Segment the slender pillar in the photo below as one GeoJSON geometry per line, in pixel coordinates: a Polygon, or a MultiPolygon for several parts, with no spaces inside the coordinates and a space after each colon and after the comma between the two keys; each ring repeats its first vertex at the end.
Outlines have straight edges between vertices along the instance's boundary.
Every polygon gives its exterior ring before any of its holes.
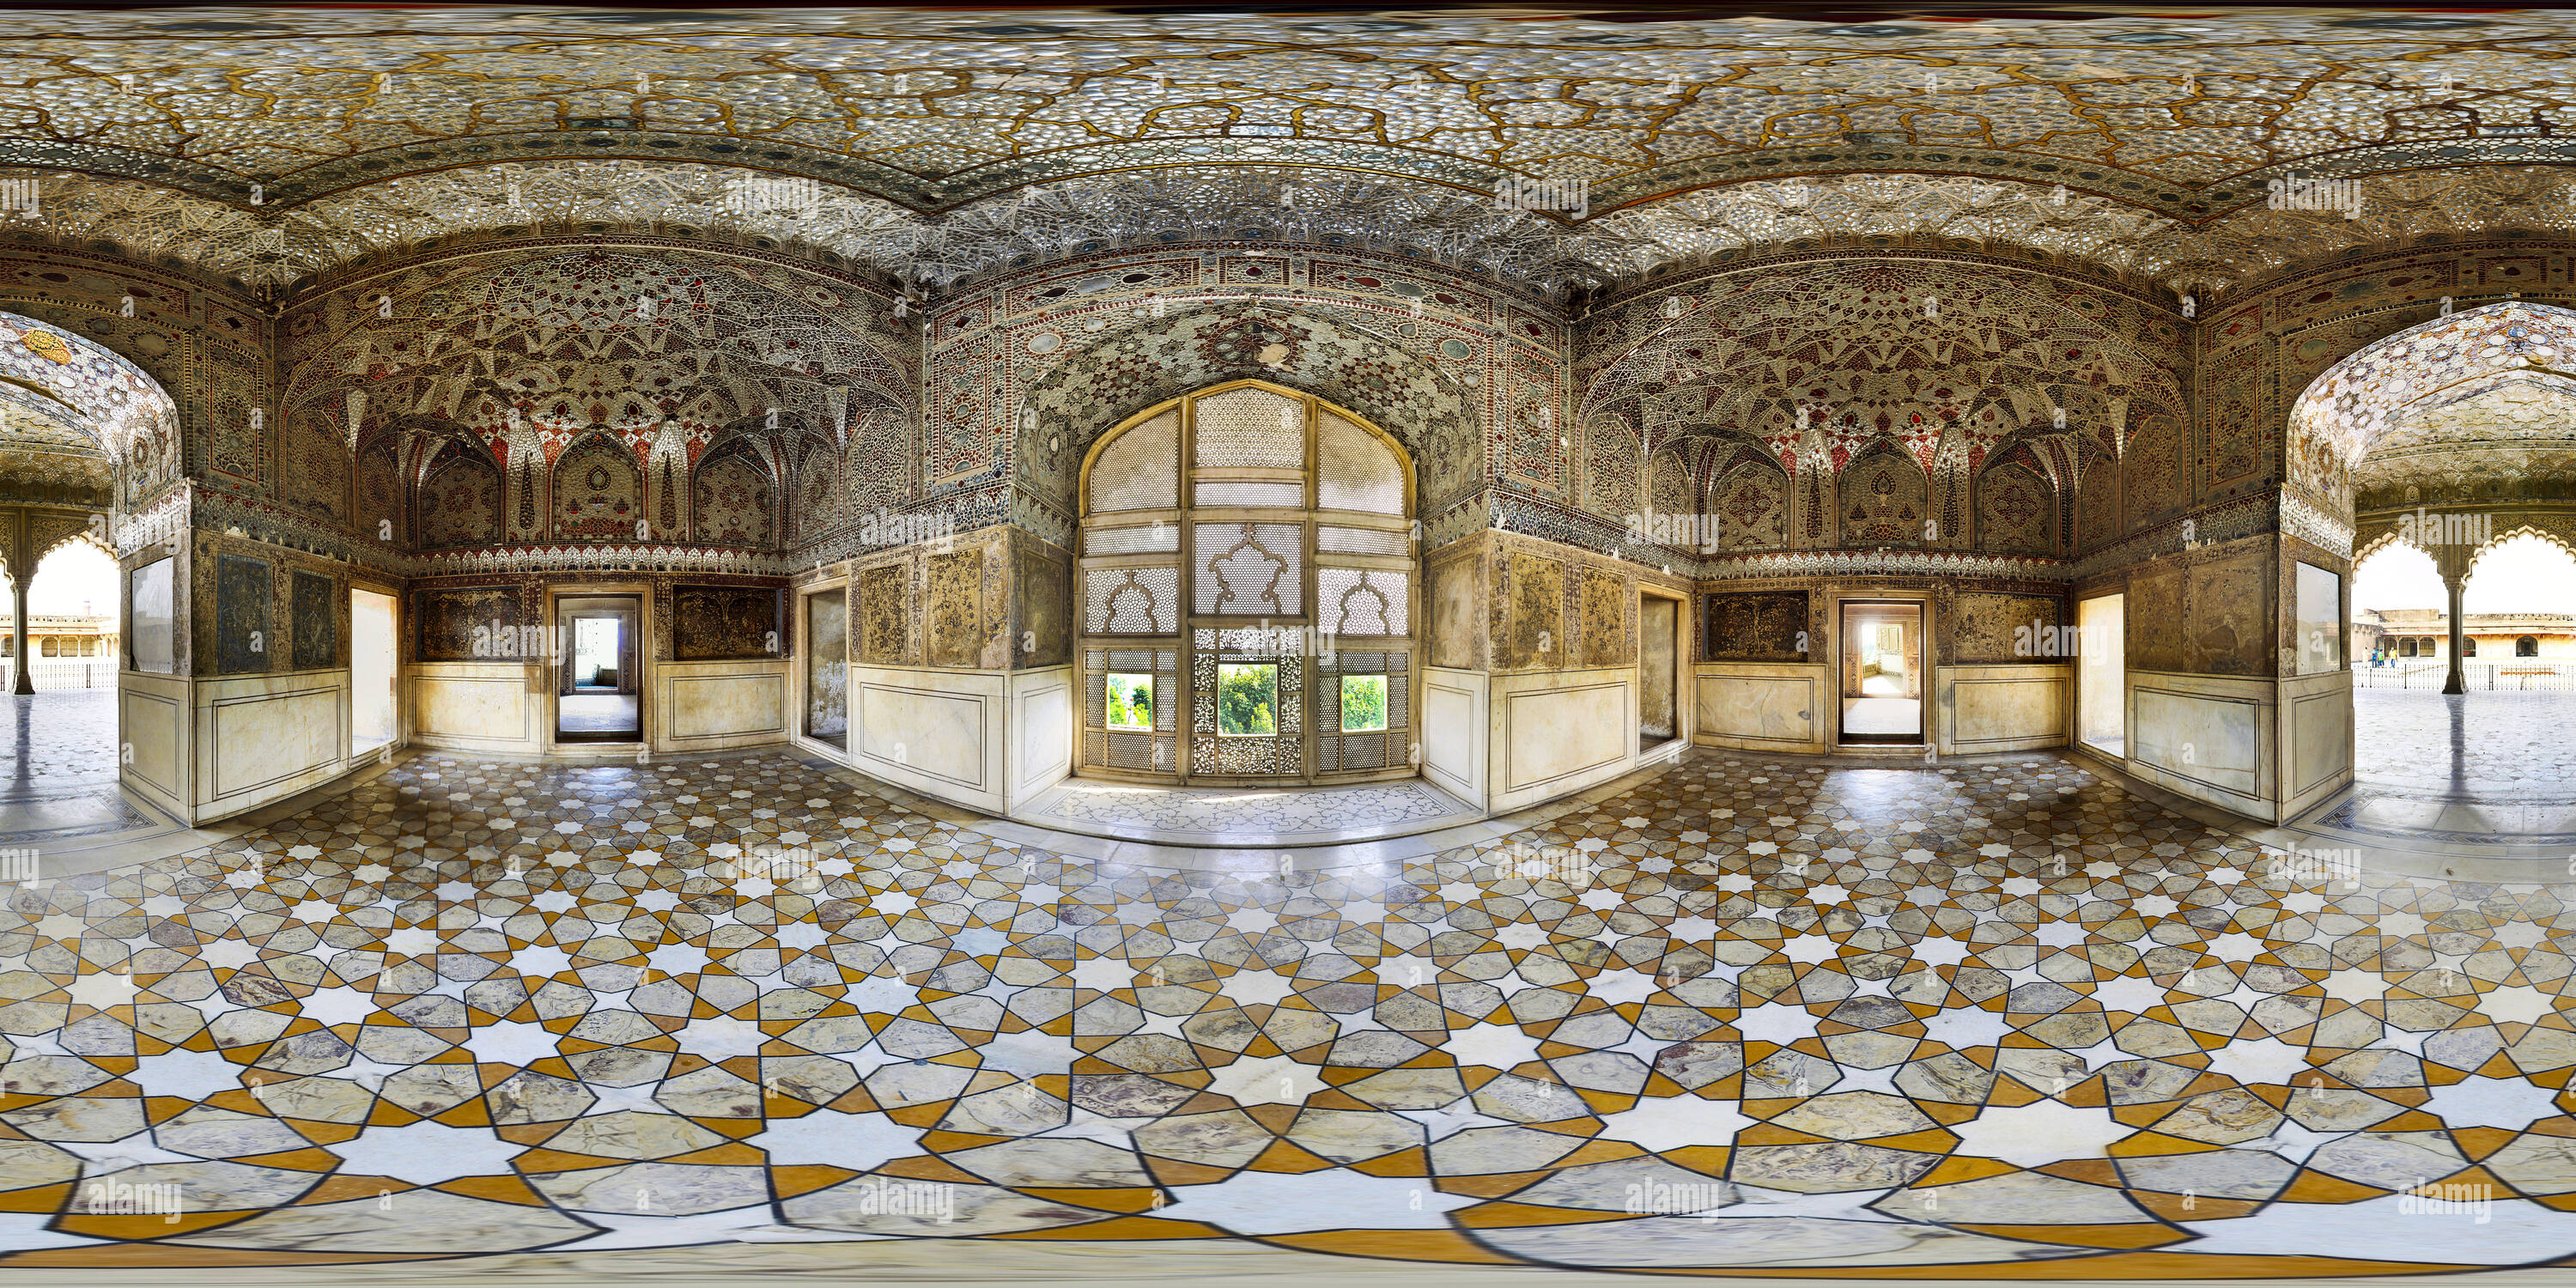
{"type": "Polygon", "coordinates": [[[20,695],[32,695],[35,691],[32,681],[32,669],[30,656],[28,578],[21,578],[13,584],[15,616],[13,635],[14,640],[13,693],[20,695]]]}
{"type": "Polygon", "coordinates": [[[2465,639],[2464,593],[2466,577],[2446,574],[2444,578],[2448,601],[2448,671],[2443,693],[2448,694],[2462,694],[2466,692],[2463,658],[2465,639]]]}

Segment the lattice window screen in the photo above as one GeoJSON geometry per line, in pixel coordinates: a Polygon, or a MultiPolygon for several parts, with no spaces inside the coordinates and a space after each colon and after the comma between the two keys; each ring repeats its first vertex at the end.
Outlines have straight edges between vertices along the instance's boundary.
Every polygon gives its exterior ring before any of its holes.
{"type": "Polygon", "coordinates": [[[1132,527],[1095,529],[1086,533],[1086,553],[1092,555],[1107,555],[1173,552],[1179,550],[1179,526],[1170,522],[1132,527]]]}
{"type": "Polygon", "coordinates": [[[1394,570],[1365,570],[1325,567],[1318,570],[1319,626],[1332,634],[1359,636],[1392,636],[1409,634],[1408,574],[1394,570]]]}
{"type": "Polygon", "coordinates": [[[1303,402],[1258,388],[1242,388],[1198,399],[1195,405],[1196,464],[1203,467],[1254,467],[1299,470],[1306,468],[1303,402]]]}
{"type": "Polygon", "coordinates": [[[1151,639],[1086,649],[1084,766],[1145,774],[1180,772],[1184,754],[1189,775],[1293,776],[1308,773],[1307,738],[1314,738],[1313,769],[1332,771],[1402,770],[1415,740],[1409,714],[1410,570],[1388,565],[1413,553],[1403,459],[1375,432],[1306,398],[1246,387],[1189,398],[1187,409],[1156,413],[1103,448],[1091,472],[1083,525],[1083,628],[1091,636],[1171,636],[1190,631],[1191,649],[1159,647],[1151,639]],[[1219,736],[1215,723],[1216,676],[1224,662],[1263,662],[1279,668],[1275,734],[1219,736]],[[1106,727],[1106,676],[1149,670],[1157,678],[1153,732],[1106,727]],[[1340,729],[1342,675],[1387,676],[1387,729],[1345,732],[1340,729]],[[1328,659],[1282,643],[1305,636],[1308,628],[1371,641],[1374,651],[1328,659]],[[1184,507],[1287,511],[1243,523],[1192,517],[1184,507]],[[1277,629],[1190,627],[1184,614],[1221,619],[1272,618],[1277,629]],[[1374,517],[1318,527],[1303,512],[1308,505],[1374,517]],[[1150,508],[1182,511],[1158,529],[1132,513],[1150,508]],[[1184,469],[1238,472],[1232,477],[1192,477],[1182,490],[1184,469]],[[1314,602],[1305,597],[1309,561],[1318,563],[1314,602]]]}
{"type": "Polygon", "coordinates": [[[1225,506],[1245,507],[1303,508],[1305,504],[1305,485],[1299,482],[1203,481],[1194,486],[1194,505],[1210,507],[1225,506]]]}
{"type": "Polygon", "coordinates": [[[1294,653],[1282,654],[1275,650],[1276,636],[1267,630],[1194,631],[1191,767],[1192,774],[1269,775],[1304,774],[1304,659],[1294,653]],[[1216,732],[1215,696],[1220,662],[1247,662],[1277,665],[1277,706],[1273,736],[1219,736],[1216,732]]]}
{"type": "Polygon", "coordinates": [[[1087,767],[1158,773],[1175,773],[1178,744],[1178,649],[1111,649],[1086,651],[1086,695],[1083,763],[1087,767]],[[1154,676],[1155,721],[1153,734],[1108,729],[1106,717],[1107,676],[1112,673],[1147,673],[1154,676]]]}
{"type": "Polygon", "coordinates": [[[1317,469],[1318,507],[1395,515],[1404,514],[1403,468],[1392,450],[1362,426],[1327,411],[1320,417],[1317,439],[1317,469]]]}
{"type": "Polygon", "coordinates": [[[1095,634],[1172,634],[1178,630],[1179,570],[1174,567],[1144,567],[1136,568],[1085,568],[1085,632],[1095,634]]]}
{"type": "Polygon", "coordinates": [[[1195,611],[1202,614],[1291,617],[1302,613],[1302,524],[1218,524],[1195,524],[1194,555],[1195,611]]]}
{"type": "Polygon", "coordinates": [[[1318,662],[1316,767],[1319,772],[1370,770],[1409,764],[1413,739],[1409,716],[1409,653],[1403,650],[1360,652],[1342,651],[1318,662]],[[1386,728],[1381,731],[1341,733],[1340,687],[1343,676],[1386,675],[1386,728]]]}
{"type": "Polygon", "coordinates": [[[1409,553],[1409,534],[1401,530],[1370,529],[1327,525],[1318,528],[1317,547],[1319,552],[1400,556],[1409,553]]]}
{"type": "Polygon", "coordinates": [[[1090,509],[1093,513],[1174,507],[1178,505],[1178,474],[1179,412],[1171,411],[1156,416],[1116,437],[1095,460],[1090,475],[1090,509]]]}

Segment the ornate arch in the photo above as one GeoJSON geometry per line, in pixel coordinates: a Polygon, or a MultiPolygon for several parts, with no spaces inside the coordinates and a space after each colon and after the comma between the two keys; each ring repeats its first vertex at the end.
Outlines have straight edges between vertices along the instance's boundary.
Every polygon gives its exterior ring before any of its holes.
{"type": "MultiPolygon", "coordinates": [[[[2185,406],[2175,354],[2154,352],[2164,342],[2143,310],[2070,284],[2054,299],[1994,270],[1932,261],[1842,263],[1816,271],[1716,280],[1698,310],[1652,330],[1601,365],[1584,388],[1576,423],[1587,426],[1604,413],[1631,411],[1650,448],[1674,427],[1709,420],[1746,427],[1784,456],[1812,429],[1823,427],[1840,462],[1880,435],[1895,436],[1929,469],[1943,435],[1954,425],[1966,437],[1971,468],[1990,442],[2061,405],[2116,407],[2135,400],[2173,409],[2185,406]]],[[[1791,472],[1804,473],[1810,453],[1799,451],[1791,472]]]]}
{"type": "Polygon", "coordinates": [[[702,456],[691,476],[690,495],[691,537],[698,542],[768,548],[776,543],[777,477],[767,456],[750,436],[736,434],[702,456]]]}
{"type": "Polygon", "coordinates": [[[131,507],[178,479],[182,465],[178,407],[162,384],[131,360],[88,337],[13,313],[0,312],[0,397],[15,409],[61,426],[95,446],[109,460],[116,504],[131,507]]]}
{"type": "Polygon", "coordinates": [[[639,523],[647,525],[644,475],[631,448],[605,430],[593,430],[573,440],[553,462],[547,485],[548,532],[557,541],[592,543],[634,541],[639,523]]]}
{"type": "Polygon", "coordinates": [[[1306,312],[1259,304],[1197,309],[1129,325],[1065,357],[1030,386],[1019,411],[1014,457],[1022,482],[1069,517],[1078,513],[1073,489],[1079,465],[1099,435],[1154,406],[1229,380],[1256,379],[1348,409],[1390,433],[1408,458],[1420,464],[1420,514],[1432,514],[1476,488],[1484,475],[1485,452],[1479,429],[1482,395],[1384,335],[1306,312]]]}
{"type": "Polygon", "coordinates": [[[2454,401],[2481,393],[2497,381],[2542,372],[2576,379],[2576,310],[2530,301],[2515,300],[2462,311],[2412,326],[2361,347],[2320,374],[2294,401],[2288,420],[2289,481],[2346,509],[2351,505],[2351,473],[2397,413],[2435,400],[2454,401]]]}
{"type": "Polygon", "coordinates": [[[2505,530],[2496,533],[2472,550],[2468,558],[2464,578],[2473,577],[2480,561],[2489,553],[2517,537],[2531,536],[2557,548],[2576,562],[2576,516],[2569,516],[2565,521],[2572,531],[2558,531],[2539,521],[2526,519],[2505,530]]]}

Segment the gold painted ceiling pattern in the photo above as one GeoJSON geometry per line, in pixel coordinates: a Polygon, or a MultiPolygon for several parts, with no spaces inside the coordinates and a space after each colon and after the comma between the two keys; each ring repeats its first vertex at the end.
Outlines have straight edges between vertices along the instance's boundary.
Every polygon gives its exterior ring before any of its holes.
{"type": "Polygon", "coordinates": [[[390,171],[457,163],[438,146],[475,139],[488,151],[590,146],[562,132],[687,136],[744,149],[747,160],[825,165],[904,204],[930,208],[1046,178],[1148,165],[1300,161],[1478,186],[1506,173],[1590,178],[1616,205],[1761,172],[1800,149],[1943,149],[1938,169],[1995,169],[2128,195],[2190,217],[2261,192],[2243,177],[2352,150],[2469,142],[2534,147],[2569,112],[2565,19],[2547,15],[2324,14],[1840,24],[1753,18],[1617,23],[1565,16],[1339,17],[854,11],[578,12],[476,7],[473,11],[339,14],[211,9],[85,15],[77,25],[30,13],[1,26],[10,104],[0,132],[71,163],[80,152],[183,160],[166,178],[244,197],[254,181],[291,202],[390,171]]]}
{"type": "Polygon", "coordinates": [[[16,231],[193,265],[273,288],[395,246],[471,231],[662,228],[809,249],[929,284],[1138,240],[1258,236],[1374,246],[1484,267],[1551,296],[1624,285],[1657,268],[1815,241],[1934,240],[2066,255],[2186,291],[2211,291],[2343,247],[2447,233],[2565,228],[2576,205],[2555,172],[2575,117],[2566,16],[2330,13],[1842,24],[1774,19],[1594,21],[1579,14],[1439,18],[769,10],[712,14],[476,8],[466,13],[202,9],[0,17],[0,167],[45,179],[41,212],[13,211],[16,231]],[[2265,209],[2268,179],[2349,176],[2362,184],[2364,217],[2265,209]],[[1585,181],[1581,202],[1543,211],[1494,209],[1493,186],[1514,177],[1585,181]]]}
{"type": "Polygon", "coordinates": [[[1852,174],[1754,180],[1609,214],[1575,227],[1437,185],[1336,172],[1163,170],[1082,178],[1026,188],[930,216],[835,186],[725,165],[608,159],[506,162],[396,177],[277,211],[246,209],[147,182],[16,170],[38,184],[37,216],[0,223],[0,237],[98,249],[277,289],[444,238],[559,233],[650,233],[791,251],[840,267],[874,268],[923,287],[948,287],[982,274],[1119,248],[1195,240],[1279,240],[1395,253],[1485,272],[1543,296],[1632,287],[1659,273],[1792,249],[1931,246],[1992,252],[2037,251],[2209,301],[2267,275],[2364,249],[2463,237],[2576,233],[2576,171],[2554,167],[2465,166],[2357,179],[2360,215],[2251,206],[2198,227],[2109,198],[2048,185],[1937,174],[1852,174]]]}

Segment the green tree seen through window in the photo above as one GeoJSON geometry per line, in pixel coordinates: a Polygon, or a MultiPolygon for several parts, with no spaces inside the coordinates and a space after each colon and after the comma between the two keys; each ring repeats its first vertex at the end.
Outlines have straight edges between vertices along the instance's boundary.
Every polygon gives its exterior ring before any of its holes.
{"type": "Polygon", "coordinates": [[[1154,723],[1153,677],[1149,675],[1113,673],[1107,677],[1105,705],[1107,728],[1150,730],[1154,723]]]}
{"type": "Polygon", "coordinates": [[[1387,692],[1388,678],[1384,675],[1344,676],[1340,682],[1341,729],[1346,732],[1378,731],[1387,728],[1387,692]]]}
{"type": "Polygon", "coordinates": [[[1219,733],[1223,735],[1270,735],[1276,733],[1275,720],[1277,669],[1276,664],[1248,664],[1224,663],[1219,666],[1217,713],[1219,733]]]}

